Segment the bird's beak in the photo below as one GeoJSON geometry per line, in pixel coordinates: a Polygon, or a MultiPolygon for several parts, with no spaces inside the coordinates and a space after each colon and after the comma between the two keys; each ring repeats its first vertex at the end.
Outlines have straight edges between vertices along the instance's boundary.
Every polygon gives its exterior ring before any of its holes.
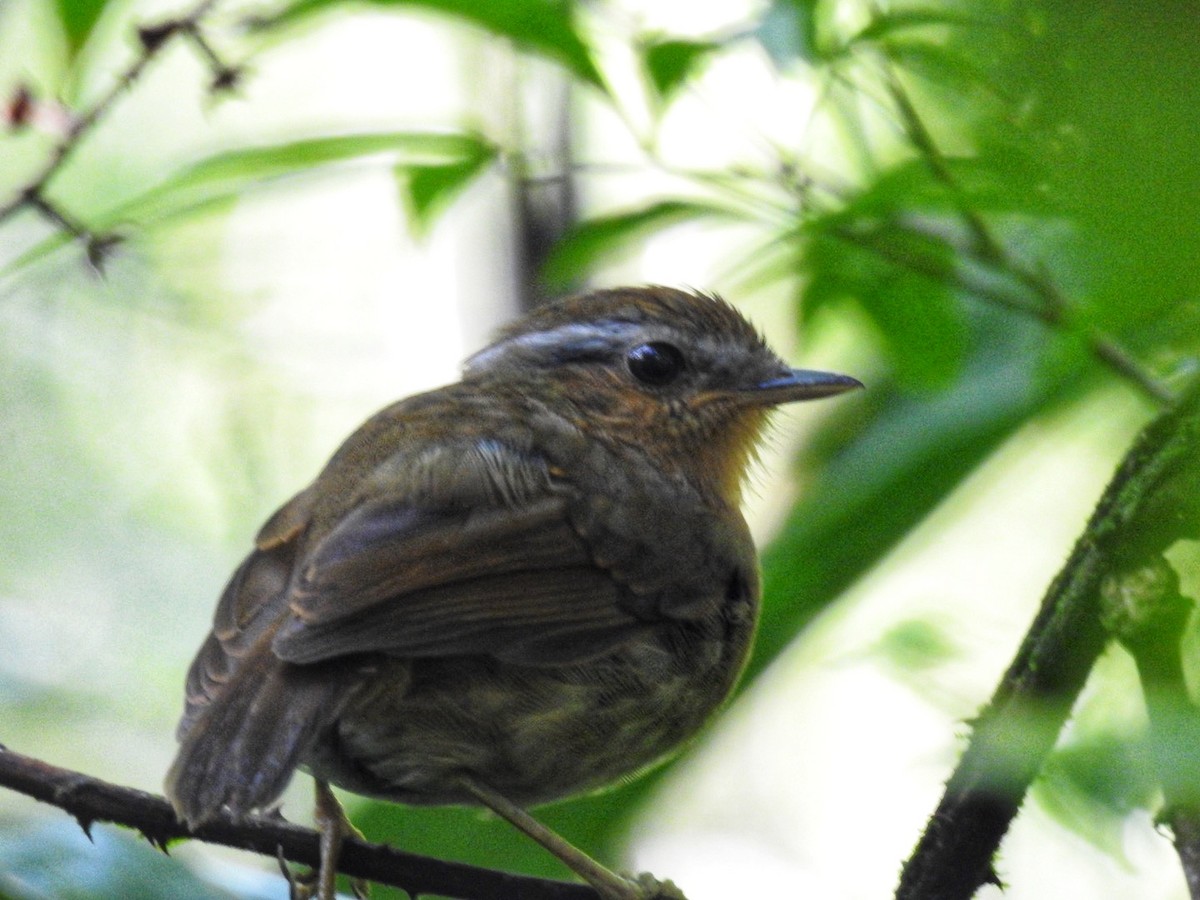
{"type": "Polygon", "coordinates": [[[746,390],[746,400],[765,405],[775,405],[830,396],[863,387],[861,382],[850,376],[813,370],[793,369],[779,376],[757,384],[746,390]]]}

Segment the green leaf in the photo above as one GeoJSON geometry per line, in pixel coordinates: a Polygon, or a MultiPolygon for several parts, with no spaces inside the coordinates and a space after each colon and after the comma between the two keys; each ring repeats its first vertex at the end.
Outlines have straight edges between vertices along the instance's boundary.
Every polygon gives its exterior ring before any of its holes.
{"type": "Polygon", "coordinates": [[[69,58],[74,59],[87,41],[104,10],[107,0],[56,0],[55,7],[66,39],[69,58]]]}
{"type": "Polygon", "coordinates": [[[731,282],[730,293],[736,295],[751,294],[782,283],[792,294],[796,295],[797,273],[804,271],[804,239],[798,228],[772,235],[746,254],[744,258],[736,263],[730,274],[731,282]]]}
{"type": "Polygon", "coordinates": [[[71,234],[62,230],[55,230],[41,240],[35,243],[12,259],[6,262],[0,270],[0,274],[6,277],[11,277],[50,258],[53,254],[74,243],[77,239],[71,234]]]}
{"type": "Polygon", "coordinates": [[[778,69],[785,69],[797,60],[815,61],[822,56],[818,43],[819,37],[817,22],[818,0],[772,0],[755,31],[755,36],[778,69]]]}
{"type": "Polygon", "coordinates": [[[472,180],[495,159],[497,152],[495,148],[481,143],[463,159],[438,165],[402,165],[397,167],[397,173],[401,180],[404,199],[418,233],[426,233],[435,219],[472,180]]]}
{"type": "Polygon", "coordinates": [[[1117,859],[1124,859],[1128,815],[1136,809],[1151,809],[1160,787],[1154,773],[1150,749],[1145,734],[1131,735],[1127,733],[1096,735],[1083,742],[1074,742],[1056,750],[1046,763],[1033,791],[1040,805],[1059,823],[1117,859]]]}
{"type": "Polygon", "coordinates": [[[216,155],[194,165],[179,177],[181,182],[213,182],[274,177],[313,167],[376,154],[402,154],[415,160],[432,160],[467,156],[477,152],[482,142],[474,135],[458,133],[393,132],[350,135],[305,139],[289,143],[240,149],[216,155]]]}
{"type": "Polygon", "coordinates": [[[983,15],[975,16],[957,11],[930,7],[924,8],[879,11],[866,26],[851,38],[851,42],[868,41],[876,42],[885,40],[914,29],[920,30],[932,27],[939,30],[931,35],[931,39],[941,39],[941,27],[950,26],[976,29],[992,24],[983,15]]]}
{"type": "Polygon", "coordinates": [[[565,288],[606,258],[623,250],[655,231],[691,219],[720,219],[736,217],[737,213],[727,208],[701,201],[667,200],[626,212],[592,219],[579,224],[558,243],[543,266],[541,276],[547,286],[556,289],[565,288]]]}
{"type": "MultiPolygon", "coordinates": [[[[607,88],[587,46],[575,27],[572,13],[573,4],[558,0],[403,0],[369,0],[373,6],[396,9],[424,9],[441,13],[470,23],[512,41],[519,47],[545,56],[559,63],[581,81],[607,93],[607,88]]],[[[319,12],[350,4],[351,0],[299,0],[289,6],[277,17],[268,21],[267,25],[292,22],[319,12]]]]}
{"type": "Polygon", "coordinates": [[[669,40],[646,45],[643,49],[642,63],[655,93],[661,103],[667,103],[685,82],[692,77],[710,54],[721,46],[710,42],[698,42],[682,40],[669,40]]]}
{"type": "MultiPolygon", "coordinates": [[[[941,92],[957,91],[960,97],[965,93],[983,88],[990,93],[992,89],[983,70],[958,48],[945,46],[935,41],[913,36],[900,36],[881,41],[880,46],[891,61],[911,73],[922,77],[922,86],[930,86],[941,92]]],[[[960,119],[965,121],[978,111],[972,108],[964,112],[960,119]]],[[[984,99],[990,98],[984,93],[984,99]]]]}
{"type": "MultiPolygon", "coordinates": [[[[88,224],[97,232],[105,232],[134,221],[140,231],[185,216],[209,212],[236,202],[246,192],[282,178],[300,175],[321,168],[377,156],[390,158],[393,166],[409,176],[405,197],[420,227],[426,227],[441,208],[498,154],[495,145],[472,133],[392,132],[314,138],[267,146],[244,148],[216,154],[185,167],[157,185],[121,205],[94,215],[88,224]]],[[[63,232],[56,232],[4,267],[10,275],[49,256],[73,239],[63,232]]]]}
{"type": "Polygon", "coordinates": [[[466,133],[390,132],[315,138],[262,147],[245,148],[217,154],[187,167],[128,203],[101,216],[94,227],[105,230],[117,222],[135,220],[142,226],[185,213],[193,213],[210,206],[235,200],[247,189],[281,178],[327,166],[375,156],[392,157],[395,164],[420,165],[450,165],[495,153],[492,145],[477,136],[466,133]]]}
{"type": "Polygon", "coordinates": [[[849,300],[859,304],[876,326],[881,345],[890,359],[896,379],[908,387],[925,390],[947,386],[959,372],[966,356],[966,331],[960,302],[948,279],[955,260],[950,247],[934,238],[883,225],[871,229],[845,230],[836,217],[817,224],[805,259],[811,274],[802,302],[808,318],[824,305],[849,300]],[[861,238],[863,243],[851,242],[850,237],[861,238]]]}
{"type": "Polygon", "coordinates": [[[959,655],[951,635],[935,622],[923,619],[910,619],[899,623],[884,633],[872,649],[887,665],[900,672],[907,673],[929,669],[947,662],[959,655]]]}
{"type": "Polygon", "coordinates": [[[880,173],[866,189],[848,201],[842,211],[844,217],[891,216],[904,212],[959,212],[966,206],[977,212],[1016,212],[1028,215],[1052,215],[1057,211],[1036,186],[1039,174],[1033,162],[1014,150],[1001,157],[978,158],[948,157],[942,160],[953,181],[953,186],[934,174],[927,161],[921,158],[907,159],[880,173]]]}
{"type": "Polygon", "coordinates": [[[859,301],[878,325],[896,372],[898,381],[913,388],[925,390],[949,386],[965,360],[965,329],[958,298],[945,285],[933,283],[925,277],[909,272],[897,272],[890,280],[878,282],[874,289],[860,294],[859,301]]]}
{"type": "Polygon", "coordinates": [[[1040,154],[1045,189],[1061,204],[1087,241],[1094,263],[1087,275],[1088,299],[1102,328],[1118,332],[1152,323],[1179,299],[1200,296],[1200,218],[1195,214],[1200,193],[1200,117],[1184,112],[1200,108],[1200,41],[1196,40],[1197,8],[1194,2],[1155,3],[1152,15],[1135,3],[1078,4],[1063,0],[1042,0],[1037,5],[1037,26],[1011,30],[1014,39],[979,55],[1019,116],[1004,124],[1021,126],[1020,137],[1040,154]]]}

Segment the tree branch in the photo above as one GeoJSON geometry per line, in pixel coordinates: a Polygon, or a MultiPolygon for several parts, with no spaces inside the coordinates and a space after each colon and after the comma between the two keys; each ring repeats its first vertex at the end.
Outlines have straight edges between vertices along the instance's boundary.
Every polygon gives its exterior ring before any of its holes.
{"type": "Polygon", "coordinates": [[[1047,591],[1041,609],[991,701],[974,723],[968,745],[914,853],[904,867],[896,894],[897,900],[968,900],[983,883],[996,883],[991,861],[1032,782],[1051,750],[1094,663],[1110,637],[1102,618],[1101,592],[1107,577],[1141,568],[1177,540],[1200,531],[1200,381],[1193,383],[1175,408],[1159,416],[1140,435],[1118,469],[1067,562],[1047,591]]]}
{"type": "Polygon", "coordinates": [[[1200,809],[1195,804],[1186,806],[1177,805],[1169,808],[1163,818],[1171,830],[1174,843],[1181,862],[1191,900],[1200,899],[1200,809]]]}
{"type": "Polygon", "coordinates": [[[15,197],[0,207],[0,225],[23,209],[35,209],[57,227],[84,241],[92,264],[99,267],[104,255],[119,239],[115,235],[94,233],[72,215],[62,209],[47,196],[49,185],[97,124],[107,116],[121,95],[136,83],[150,64],[177,34],[189,36],[213,71],[211,90],[231,89],[237,82],[238,70],[222,61],[200,33],[199,24],[215,5],[218,0],[200,0],[188,12],[155,25],[143,26],[137,29],[140,50],[136,58],[115,80],[111,88],[88,109],[74,118],[62,139],[53,150],[40,171],[18,191],[15,197]]]}
{"type": "MultiPolygon", "coordinates": [[[[237,823],[225,816],[192,832],[177,820],[172,808],[163,797],[110,783],[25,756],[0,746],[0,785],[62,809],[77,820],[87,834],[96,821],[111,822],[138,830],[154,846],[165,849],[171,842],[187,838],[238,848],[275,858],[278,854],[289,860],[314,867],[319,863],[318,833],[277,818],[254,816],[237,823]]],[[[427,893],[466,900],[597,900],[598,894],[588,886],[512,874],[429,858],[347,837],[339,857],[338,870],[343,874],[401,888],[414,896],[427,893]]]]}

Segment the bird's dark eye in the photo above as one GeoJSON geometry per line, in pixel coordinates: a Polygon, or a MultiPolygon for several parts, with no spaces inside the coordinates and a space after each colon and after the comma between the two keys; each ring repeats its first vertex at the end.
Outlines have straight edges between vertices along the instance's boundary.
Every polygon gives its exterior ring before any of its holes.
{"type": "Polygon", "coordinates": [[[638,345],[629,350],[626,357],[629,370],[633,376],[643,383],[654,386],[661,386],[671,383],[684,371],[685,361],[682,352],[672,344],[664,342],[651,342],[638,345]]]}

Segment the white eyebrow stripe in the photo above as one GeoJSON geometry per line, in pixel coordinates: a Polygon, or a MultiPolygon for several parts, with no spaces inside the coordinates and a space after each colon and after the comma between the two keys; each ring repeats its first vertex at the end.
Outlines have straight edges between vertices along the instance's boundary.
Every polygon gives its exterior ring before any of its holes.
{"type": "Polygon", "coordinates": [[[628,322],[607,320],[599,322],[568,323],[547,331],[536,331],[520,334],[487,347],[468,358],[464,364],[464,372],[469,373],[488,366],[498,358],[513,352],[531,351],[532,355],[542,355],[545,350],[561,349],[566,351],[565,355],[597,353],[614,350],[622,346],[644,331],[644,326],[628,322]]]}

